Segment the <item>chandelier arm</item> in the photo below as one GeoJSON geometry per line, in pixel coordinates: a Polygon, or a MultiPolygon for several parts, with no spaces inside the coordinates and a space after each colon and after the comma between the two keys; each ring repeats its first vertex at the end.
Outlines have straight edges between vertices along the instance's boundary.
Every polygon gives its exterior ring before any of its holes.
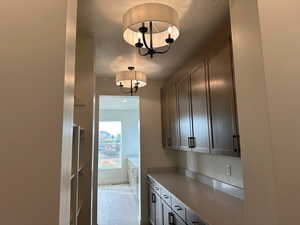
{"type": "Polygon", "coordinates": [[[149,50],[150,50],[152,49],[148,47],[145,36],[145,33],[142,33],[142,37],[145,47],[149,50]]]}
{"type": "Polygon", "coordinates": [[[152,21],[149,22],[150,32],[150,48],[153,49],[153,34],[152,21]]]}
{"type": "Polygon", "coordinates": [[[142,51],[140,47],[138,50],[139,55],[144,56],[148,55],[149,53],[149,51],[145,52],[147,53],[142,53],[142,51]]]}
{"type": "Polygon", "coordinates": [[[166,50],[162,51],[155,51],[155,53],[159,54],[163,54],[168,52],[170,49],[170,45],[168,45],[168,48],[166,50]]]}
{"type": "Polygon", "coordinates": [[[119,87],[121,92],[126,94],[130,94],[131,93],[130,89],[129,91],[125,91],[122,87],[119,87]]]}

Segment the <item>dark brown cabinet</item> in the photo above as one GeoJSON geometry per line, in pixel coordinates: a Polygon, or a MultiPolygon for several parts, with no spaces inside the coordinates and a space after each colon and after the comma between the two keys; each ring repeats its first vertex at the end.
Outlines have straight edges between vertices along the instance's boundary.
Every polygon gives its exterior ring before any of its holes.
{"type": "Polygon", "coordinates": [[[206,71],[206,65],[204,62],[200,63],[200,67],[191,73],[191,108],[192,114],[191,112],[192,124],[192,136],[194,140],[194,146],[193,150],[195,151],[209,153],[210,146],[209,125],[208,94],[207,74],[206,71]]]}
{"type": "Polygon", "coordinates": [[[238,133],[237,126],[236,112],[234,87],[233,74],[232,62],[231,57],[231,49],[228,45],[208,60],[209,91],[210,112],[211,134],[211,152],[216,153],[232,155],[238,155],[239,153],[238,133]]]}
{"type": "Polygon", "coordinates": [[[162,106],[164,123],[163,124],[165,140],[169,148],[178,150],[191,151],[236,156],[240,156],[239,139],[235,98],[235,91],[233,75],[233,70],[230,44],[228,42],[226,46],[217,50],[207,58],[199,62],[193,71],[177,80],[175,85],[167,85],[163,90],[163,95],[162,106]]]}
{"type": "Polygon", "coordinates": [[[163,145],[164,147],[176,149],[177,148],[179,144],[178,131],[179,127],[178,122],[178,118],[177,99],[176,88],[174,84],[167,86],[167,88],[162,90],[161,98],[162,104],[162,112],[163,134],[163,145]]]}
{"type": "Polygon", "coordinates": [[[179,80],[177,84],[176,85],[178,102],[178,106],[179,128],[179,149],[184,150],[189,150],[190,148],[191,127],[191,113],[190,92],[190,76],[188,75],[183,77],[183,79],[179,80]]]}

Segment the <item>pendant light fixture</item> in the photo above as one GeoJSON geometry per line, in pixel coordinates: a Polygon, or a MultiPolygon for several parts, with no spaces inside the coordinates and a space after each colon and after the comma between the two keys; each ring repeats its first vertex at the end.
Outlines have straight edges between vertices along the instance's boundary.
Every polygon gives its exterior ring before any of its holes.
{"type": "Polygon", "coordinates": [[[166,5],[157,3],[148,3],[136,6],[128,10],[123,17],[123,37],[125,41],[131,45],[135,46],[138,50],[139,54],[142,56],[150,55],[151,59],[155,54],[163,54],[167,52],[170,48],[171,44],[179,37],[179,20],[178,13],[172,8],[166,5]]]}
{"type": "Polygon", "coordinates": [[[116,85],[120,88],[122,92],[129,94],[129,93],[132,95],[137,92],[139,88],[146,86],[147,82],[147,78],[145,74],[145,73],[139,71],[135,71],[133,66],[129,66],[127,71],[125,71],[117,72],[116,77],[116,85]]]}

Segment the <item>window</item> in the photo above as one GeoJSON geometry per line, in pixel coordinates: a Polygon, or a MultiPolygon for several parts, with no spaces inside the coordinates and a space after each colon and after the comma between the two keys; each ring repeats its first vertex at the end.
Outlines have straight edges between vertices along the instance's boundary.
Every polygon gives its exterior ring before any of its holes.
{"type": "Polygon", "coordinates": [[[99,124],[99,168],[102,169],[106,169],[121,168],[122,164],[121,155],[121,149],[122,129],[122,125],[121,121],[100,121],[99,124]]]}

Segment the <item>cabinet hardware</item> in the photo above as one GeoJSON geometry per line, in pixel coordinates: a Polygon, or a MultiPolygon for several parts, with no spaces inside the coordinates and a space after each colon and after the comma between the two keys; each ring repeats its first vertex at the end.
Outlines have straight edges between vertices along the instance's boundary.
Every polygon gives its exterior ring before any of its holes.
{"type": "Polygon", "coordinates": [[[152,195],[152,203],[156,203],[156,196],[153,192],[152,195]]]}
{"type": "Polygon", "coordinates": [[[233,148],[234,152],[240,152],[240,146],[239,135],[235,135],[237,134],[233,135],[233,148]]]}
{"type": "Polygon", "coordinates": [[[168,219],[169,225],[175,225],[174,220],[174,214],[171,212],[169,212],[168,215],[168,219]]]}
{"type": "Polygon", "coordinates": [[[188,137],[188,147],[191,148],[195,148],[196,147],[195,144],[195,137],[188,137]]]}
{"type": "Polygon", "coordinates": [[[177,205],[173,206],[177,209],[176,210],[180,211],[181,210],[183,209],[179,206],[177,205]]]}
{"type": "Polygon", "coordinates": [[[172,138],[170,137],[167,138],[167,143],[168,147],[171,147],[172,145],[172,138]]]}

